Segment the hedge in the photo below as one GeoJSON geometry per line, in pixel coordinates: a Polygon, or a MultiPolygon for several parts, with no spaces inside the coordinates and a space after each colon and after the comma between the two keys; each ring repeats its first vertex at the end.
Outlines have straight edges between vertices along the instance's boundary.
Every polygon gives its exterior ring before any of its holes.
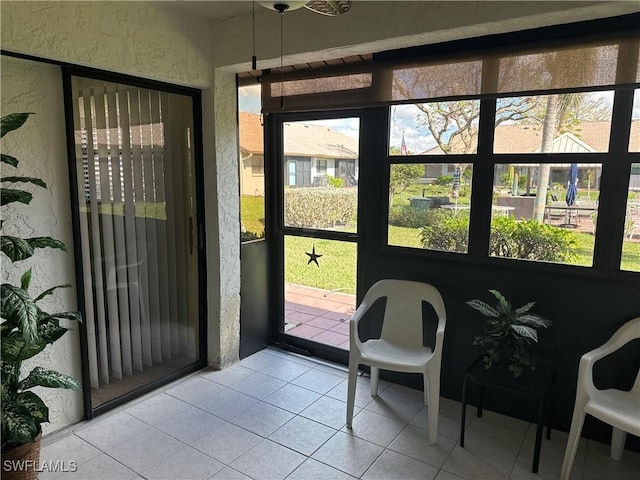
{"type": "Polygon", "coordinates": [[[300,188],[286,188],[284,198],[284,222],[285,226],[316,228],[328,228],[338,226],[345,226],[349,224],[357,212],[357,187],[338,188],[324,187],[302,187],[300,188]]]}

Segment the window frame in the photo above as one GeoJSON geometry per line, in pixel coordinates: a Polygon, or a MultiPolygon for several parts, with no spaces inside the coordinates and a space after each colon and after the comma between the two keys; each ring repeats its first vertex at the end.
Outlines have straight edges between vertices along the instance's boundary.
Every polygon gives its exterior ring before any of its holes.
{"type": "MultiPolygon", "coordinates": [[[[495,117],[498,96],[480,97],[480,110],[478,132],[478,144],[476,153],[456,155],[414,155],[406,156],[390,155],[388,149],[383,160],[384,188],[387,199],[389,195],[390,165],[394,164],[453,163],[470,163],[473,168],[468,248],[466,253],[440,251],[388,244],[388,231],[389,203],[385,200],[381,206],[384,221],[380,239],[380,251],[385,252],[452,261],[470,262],[493,267],[500,266],[512,266],[556,272],[574,272],[579,269],[582,275],[600,277],[637,278],[640,273],[621,269],[621,259],[624,236],[624,220],[626,212],[626,199],[632,164],[640,162],[640,152],[628,152],[634,93],[640,86],[636,84],[598,88],[546,90],[535,94],[542,95],[583,92],[614,91],[608,152],[591,152],[586,159],[583,153],[494,153],[495,117]],[[566,163],[602,163],[599,209],[599,220],[596,227],[592,266],[586,266],[489,256],[489,247],[494,171],[496,165],[506,163],[539,164],[566,163]]],[[[389,123],[393,105],[386,107],[389,123]]],[[[387,144],[390,131],[387,127],[387,144]]]]}

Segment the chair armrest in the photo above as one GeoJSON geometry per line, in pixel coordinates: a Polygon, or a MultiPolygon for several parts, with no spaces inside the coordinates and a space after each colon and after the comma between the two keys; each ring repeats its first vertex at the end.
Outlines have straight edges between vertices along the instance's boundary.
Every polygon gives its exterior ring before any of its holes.
{"type": "Polygon", "coordinates": [[[367,301],[363,301],[350,318],[349,320],[350,330],[350,336],[353,342],[355,343],[359,350],[361,350],[363,344],[360,339],[358,333],[358,325],[360,321],[370,306],[367,301]]]}
{"type": "Polygon", "coordinates": [[[439,317],[438,325],[436,330],[436,334],[435,343],[433,351],[434,355],[441,351],[443,347],[445,327],[446,323],[446,319],[443,315],[443,317],[439,317]]]}

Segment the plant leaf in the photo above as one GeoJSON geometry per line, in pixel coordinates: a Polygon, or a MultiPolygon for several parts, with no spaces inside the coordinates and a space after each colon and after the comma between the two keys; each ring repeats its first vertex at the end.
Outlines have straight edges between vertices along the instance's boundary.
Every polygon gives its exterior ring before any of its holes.
{"type": "Polygon", "coordinates": [[[56,248],[62,250],[66,252],[66,245],[62,241],[55,239],[51,237],[33,237],[26,240],[32,248],[56,248]]]}
{"type": "Polygon", "coordinates": [[[4,137],[4,135],[22,126],[26,121],[28,117],[32,112],[26,113],[15,113],[4,116],[0,119],[0,138],[4,137]]]}
{"type": "Polygon", "coordinates": [[[29,375],[19,383],[19,389],[24,390],[37,386],[52,388],[62,388],[75,390],[79,390],[80,386],[78,382],[75,378],[60,373],[52,370],[46,370],[41,367],[35,367],[29,374],[29,375]]]}
{"type": "Polygon", "coordinates": [[[60,288],[69,288],[73,285],[69,284],[62,284],[64,285],[60,285],[52,287],[44,291],[39,295],[35,298],[35,302],[39,301],[43,298],[49,295],[50,295],[56,290],[60,288]]]}
{"type": "Polygon", "coordinates": [[[481,300],[476,299],[472,300],[466,302],[470,307],[481,312],[482,314],[486,316],[498,318],[500,315],[498,311],[481,300]]]}
{"type": "Polygon", "coordinates": [[[525,305],[522,306],[515,310],[515,313],[518,315],[528,312],[535,304],[537,302],[530,302],[525,305]]]}
{"type": "Polygon", "coordinates": [[[535,329],[523,325],[519,325],[511,325],[511,328],[515,331],[522,337],[530,339],[536,342],[538,341],[537,333],[535,329]]]}
{"type": "Polygon", "coordinates": [[[41,179],[36,177],[11,176],[9,177],[4,177],[0,178],[1,182],[24,183],[31,183],[41,187],[46,188],[47,186],[45,182],[41,179]]]}
{"type": "Polygon", "coordinates": [[[27,291],[31,280],[32,273],[32,269],[31,268],[28,270],[22,275],[21,280],[21,288],[26,291],[27,291]]]}
{"type": "Polygon", "coordinates": [[[527,314],[516,317],[520,323],[534,327],[543,327],[545,328],[552,325],[552,321],[540,315],[536,314],[527,314]]]}
{"type": "Polygon", "coordinates": [[[29,442],[33,442],[37,434],[37,427],[29,409],[20,403],[8,401],[2,401],[2,440],[3,444],[8,443],[14,445],[18,445],[29,442]]]}
{"type": "Polygon", "coordinates": [[[11,236],[0,236],[1,250],[13,262],[23,260],[32,256],[33,254],[33,249],[29,243],[24,239],[11,236]]]}
{"type": "Polygon", "coordinates": [[[6,163],[14,167],[17,167],[18,163],[18,161],[15,157],[4,154],[1,154],[1,161],[2,163],[6,163]]]}
{"type": "Polygon", "coordinates": [[[18,403],[26,408],[30,413],[37,426],[41,423],[49,421],[49,410],[40,397],[33,392],[29,391],[19,393],[16,399],[18,403]]]}
{"type": "Polygon", "coordinates": [[[10,324],[18,327],[27,345],[30,345],[36,341],[37,337],[37,322],[39,313],[39,309],[33,300],[26,291],[18,287],[8,284],[3,284],[0,286],[1,298],[1,314],[10,324]]]}
{"type": "Polygon", "coordinates": [[[25,204],[29,204],[33,197],[31,193],[21,190],[5,188],[2,188],[0,192],[0,205],[4,205],[15,202],[19,202],[25,204]]]}
{"type": "Polygon", "coordinates": [[[51,314],[46,314],[41,317],[41,320],[49,320],[66,319],[75,321],[82,322],[82,317],[79,311],[71,311],[67,312],[63,312],[51,314]]]}
{"type": "Polygon", "coordinates": [[[499,306],[501,307],[503,312],[507,314],[511,311],[511,305],[506,299],[500,292],[496,290],[490,289],[489,292],[493,294],[499,302],[499,306]]]}

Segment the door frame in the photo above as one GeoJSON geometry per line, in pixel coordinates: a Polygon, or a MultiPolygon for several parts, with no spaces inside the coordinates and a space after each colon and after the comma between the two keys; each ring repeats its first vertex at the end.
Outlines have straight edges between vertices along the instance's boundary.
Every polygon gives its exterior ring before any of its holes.
{"type": "Polygon", "coordinates": [[[269,313],[272,341],[284,348],[306,355],[313,355],[344,364],[348,364],[348,351],[302,338],[294,337],[283,332],[284,316],[284,239],[286,235],[352,242],[357,244],[356,291],[356,307],[360,303],[367,289],[372,283],[367,265],[367,252],[380,249],[380,235],[385,199],[376,194],[384,185],[382,177],[382,161],[387,148],[388,126],[388,107],[376,108],[305,112],[299,113],[274,113],[265,115],[265,167],[266,227],[270,241],[269,260],[269,297],[273,300],[269,313]],[[356,233],[346,233],[324,230],[284,227],[283,209],[284,205],[284,170],[282,163],[284,152],[283,123],[289,122],[351,118],[355,117],[360,119],[359,127],[358,224],[356,233]]]}
{"type": "Polygon", "coordinates": [[[88,357],[88,336],[85,322],[80,323],[80,346],[83,390],[84,419],[88,420],[94,417],[157,389],[189,374],[204,368],[207,364],[207,289],[204,184],[203,140],[202,117],[202,90],[167,83],[80,66],[64,64],[61,67],[63,90],[67,148],[69,171],[76,280],[78,310],[83,314],[85,307],[85,295],[91,295],[91,292],[85,292],[80,235],[79,205],[73,109],[72,76],[87,77],[108,82],[126,84],[141,88],[158,90],[191,97],[193,106],[194,170],[196,210],[195,232],[198,260],[197,270],[198,286],[198,356],[194,362],[166,376],[104,403],[96,407],[92,406],[88,357]]]}

